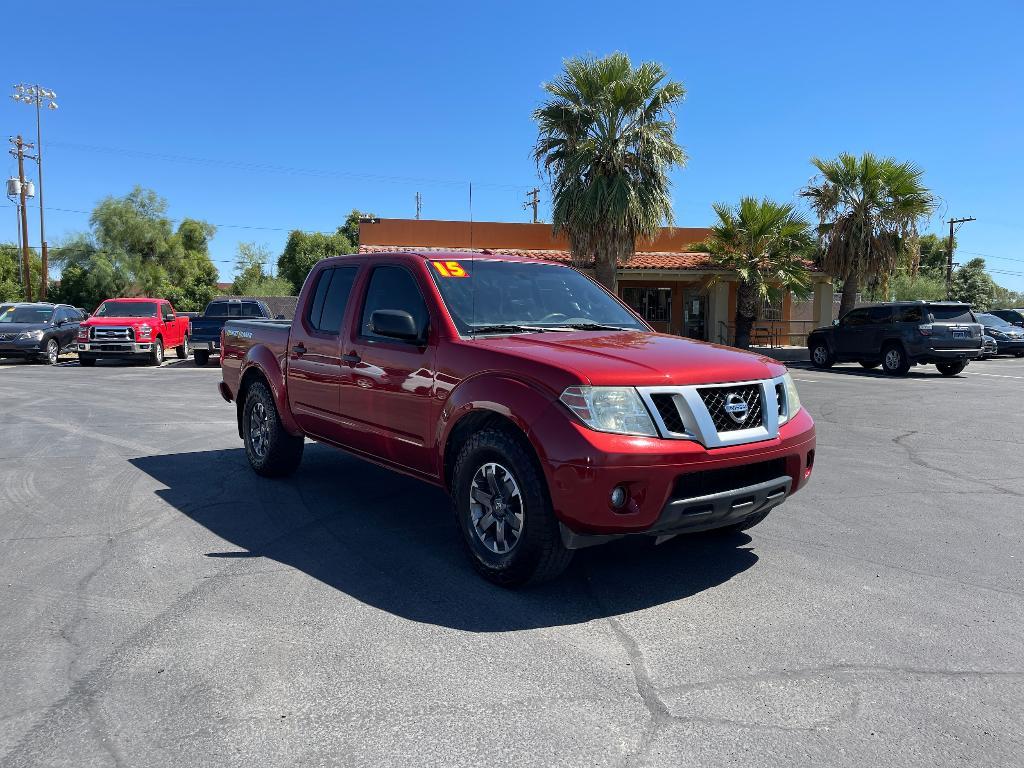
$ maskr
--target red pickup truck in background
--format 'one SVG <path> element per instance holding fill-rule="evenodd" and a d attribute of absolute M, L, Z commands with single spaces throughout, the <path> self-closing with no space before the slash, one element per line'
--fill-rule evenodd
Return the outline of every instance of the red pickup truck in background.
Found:
<path fill-rule="evenodd" d="M 489 254 L 396 253 L 334 257 L 319 262 L 306 280 L 293 321 L 229 320 L 222 333 L 222 397 L 236 403 L 238 430 L 253 470 L 264 476 L 284 476 L 298 468 L 307 436 L 448 489 L 471 561 L 486 578 L 510 586 L 554 577 L 567 565 L 574 549 L 630 534 L 660 537 L 715 528 L 744 529 L 753 526 L 809 480 L 815 453 L 815 429 L 784 366 L 773 360 L 741 351 L 657 333 L 602 287 L 570 266 Z"/>
<path fill-rule="evenodd" d="M 179 359 L 186 359 L 189 354 L 189 318 L 177 314 L 169 301 L 163 299 L 141 298 L 119 298 L 105 300 L 88 319 L 80 324 L 77 340 L 78 355 L 81 366 L 90 367 L 100 358 L 144 358 L 154 365 L 159 365 L 164 361 L 165 350 L 174 348 Z"/>

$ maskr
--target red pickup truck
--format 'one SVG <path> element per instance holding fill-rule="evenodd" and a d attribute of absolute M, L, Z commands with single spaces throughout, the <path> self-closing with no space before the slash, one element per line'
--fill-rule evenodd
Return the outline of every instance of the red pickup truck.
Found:
<path fill-rule="evenodd" d="M 176 313 L 170 302 L 164 299 L 142 298 L 118 298 L 105 300 L 88 319 L 80 324 L 77 339 L 77 346 L 80 365 L 90 368 L 100 358 L 144 358 L 154 365 L 162 364 L 166 349 L 174 348 L 179 359 L 186 359 L 189 355 L 189 318 Z"/>
<path fill-rule="evenodd" d="M 306 436 L 448 489 L 471 561 L 485 578 L 509 586 L 553 578 L 567 565 L 574 549 L 630 534 L 660 537 L 715 528 L 744 529 L 753 526 L 809 480 L 814 460 L 816 431 L 785 368 L 773 359 L 655 332 L 610 293 L 572 267 L 530 259 L 463 253 L 397 253 L 333 257 L 319 262 L 304 283 L 294 321 L 228 320 L 222 333 L 222 397 L 236 403 L 238 430 L 253 470 L 264 476 L 286 476 L 299 466 Z"/>

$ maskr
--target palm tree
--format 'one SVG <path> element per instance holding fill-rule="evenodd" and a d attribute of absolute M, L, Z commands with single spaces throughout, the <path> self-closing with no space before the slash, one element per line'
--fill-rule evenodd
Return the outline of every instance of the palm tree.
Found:
<path fill-rule="evenodd" d="M 735 208 L 723 203 L 714 203 L 713 208 L 718 220 L 711 228 L 711 235 L 694 249 L 708 251 L 714 263 L 737 274 L 739 280 L 737 290 L 735 346 L 748 349 L 750 342 L 750 333 L 760 303 L 789 291 L 804 293 L 808 290 L 810 279 L 809 258 L 813 252 L 813 241 L 808 222 L 797 212 L 792 204 L 777 203 L 767 198 L 760 200 L 745 196 Z"/>
<path fill-rule="evenodd" d="M 860 282 L 864 279 L 884 279 L 892 273 L 904 252 L 916 240 L 918 223 L 935 209 L 935 199 L 921 181 L 923 172 L 912 163 L 901 163 L 892 158 L 879 158 L 868 152 L 859 157 L 844 153 L 831 160 L 811 159 L 821 175 L 800 192 L 808 200 L 819 219 L 820 259 L 823 269 L 843 281 L 840 316 L 854 307 Z"/>
<path fill-rule="evenodd" d="M 593 263 L 597 280 L 614 292 L 617 262 L 632 257 L 637 237 L 653 238 L 663 223 L 672 224 L 669 171 L 684 164 L 687 156 L 674 139 L 676 121 L 671 108 L 683 99 L 686 91 L 681 83 L 668 80 L 666 71 L 657 63 L 643 63 L 634 68 L 626 54 L 614 53 L 602 59 L 576 58 L 566 61 L 560 78 L 543 86 L 551 98 L 533 113 L 540 131 L 533 153 L 536 164 L 551 177 L 554 232 L 567 234 L 573 257 L 578 266 Z"/>

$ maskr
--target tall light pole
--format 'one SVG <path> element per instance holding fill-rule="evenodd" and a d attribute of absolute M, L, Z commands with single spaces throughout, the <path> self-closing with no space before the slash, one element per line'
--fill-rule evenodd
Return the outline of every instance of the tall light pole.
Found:
<path fill-rule="evenodd" d="M 43 168 L 41 130 L 41 111 L 44 101 L 48 110 L 55 110 L 59 108 L 55 100 L 56 93 L 37 84 L 21 84 L 13 85 L 14 91 L 11 95 L 12 99 L 27 104 L 34 104 L 36 110 L 37 126 L 36 159 L 38 166 L 38 199 L 40 223 L 41 261 L 42 272 L 39 296 L 42 301 L 46 299 L 48 283 L 48 246 L 45 235 L 43 187 Z"/>

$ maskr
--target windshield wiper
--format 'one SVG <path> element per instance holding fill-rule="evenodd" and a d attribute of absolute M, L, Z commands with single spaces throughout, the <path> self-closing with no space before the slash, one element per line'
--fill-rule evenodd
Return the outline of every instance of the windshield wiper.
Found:
<path fill-rule="evenodd" d="M 597 323 L 591 323 L 574 323 L 562 324 L 557 328 L 568 328 L 576 330 L 631 330 L 622 327 Z"/>
<path fill-rule="evenodd" d="M 537 326 L 509 324 L 494 324 L 471 327 L 466 334 L 512 333 L 529 333 L 536 332 L 541 333 L 550 330 L 550 329 Z"/>

